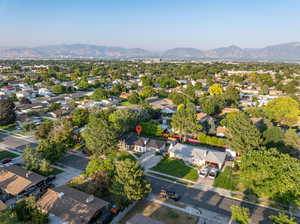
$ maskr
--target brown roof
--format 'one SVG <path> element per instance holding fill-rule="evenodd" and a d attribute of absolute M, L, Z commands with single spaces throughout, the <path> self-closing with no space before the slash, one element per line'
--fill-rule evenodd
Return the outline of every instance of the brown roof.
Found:
<path fill-rule="evenodd" d="M 216 129 L 216 133 L 221 133 L 219 134 L 224 133 L 225 133 L 226 129 L 226 128 L 222 126 L 218 126 Z"/>
<path fill-rule="evenodd" d="M 0 211 L 2 211 L 6 209 L 7 207 L 5 203 L 0 200 Z"/>
<path fill-rule="evenodd" d="M 163 222 L 150 218 L 152 217 L 145 216 L 141 214 L 138 213 L 136 214 L 125 223 L 128 224 L 163 224 Z"/>
<path fill-rule="evenodd" d="M 19 166 L 12 165 L 4 168 L 0 168 L 0 188 L 7 193 L 11 194 L 12 195 L 17 195 L 26 189 L 37 184 L 42 181 L 45 177 L 42 176 L 35 173 L 31 171 L 29 171 Z"/>
<path fill-rule="evenodd" d="M 240 110 L 236 108 L 230 108 L 226 107 L 228 108 L 223 108 L 220 114 L 220 115 L 224 115 L 228 113 L 237 112 L 241 111 Z"/>
<path fill-rule="evenodd" d="M 198 122 L 199 121 L 205 119 L 208 115 L 206 113 L 200 112 L 196 114 L 198 115 L 196 115 L 197 117 Z"/>
<path fill-rule="evenodd" d="M 79 224 L 88 223 L 97 213 L 99 211 L 103 208 L 109 204 L 109 203 L 101 199 L 94 197 L 91 202 L 87 202 L 87 199 L 91 197 L 91 196 L 83 192 L 67 186 L 61 186 L 53 189 L 49 189 L 40 199 L 36 204 L 43 210 L 49 212 L 62 219 L 70 224 Z"/>

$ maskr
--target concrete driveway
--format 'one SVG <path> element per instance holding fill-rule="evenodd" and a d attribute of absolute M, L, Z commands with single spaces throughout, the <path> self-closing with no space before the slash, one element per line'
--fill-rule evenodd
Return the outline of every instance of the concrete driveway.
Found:
<path fill-rule="evenodd" d="M 63 166 L 67 166 L 73 168 L 83 170 L 85 170 L 86 166 L 88 165 L 89 159 L 84 157 L 72 154 L 68 154 L 62 158 L 57 162 L 63 165 Z"/>

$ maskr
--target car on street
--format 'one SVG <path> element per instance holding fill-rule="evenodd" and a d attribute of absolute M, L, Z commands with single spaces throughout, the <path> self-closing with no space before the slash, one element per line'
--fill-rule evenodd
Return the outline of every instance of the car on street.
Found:
<path fill-rule="evenodd" d="M 160 191 L 160 197 L 162 198 L 171 199 L 175 201 L 178 201 L 180 198 L 180 196 L 173 191 L 168 191 L 163 189 L 163 190 Z"/>
<path fill-rule="evenodd" d="M 209 173 L 212 167 L 208 166 L 206 166 L 202 168 L 199 172 L 199 176 L 203 178 L 207 176 Z"/>
<path fill-rule="evenodd" d="M 220 169 L 213 167 L 215 168 L 211 168 L 208 174 L 208 177 L 212 179 L 215 179 L 217 177 L 219 170 Z"/>

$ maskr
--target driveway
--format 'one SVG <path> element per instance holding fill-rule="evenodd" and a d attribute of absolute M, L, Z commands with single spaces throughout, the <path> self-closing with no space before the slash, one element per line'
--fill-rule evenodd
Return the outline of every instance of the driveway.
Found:
<path fill-rule="evenodd" d="M 53 183 L 55 186 L 59 186 L 64 185 L 75 177 L 80 175 L 82 172 L 82 170 L 77 169 L 69 167 L 63 168 L 63 169 L 60 167 L 56 167 L 58 168 L 62 170 L 63 170 L 63 172 L 57 175 L 56 174 L 56 178 L 53 182 Z"/>
<path fill-rule="evenodd" d="M 89 160 L 88 158 L 84 158 L 84 157 L 72 154 L 68 154 L 62 158 L 57 162 L 60 163 L 64 166 L 65 166 L 77 169 L 84 170 L 88 164 Z"/>
<path fill-rule="evenodd" d="M 32 147 L 36 147 L 37 146 L 37 142 L 36 142 L 22 138 L 16 137 L 12 135 L 8 135 L 3 133 L 0 133 L 0 148 L 4 149 L 11 150 L 19 152 L 22 152 L 24 148 L 28 145 Z"/>

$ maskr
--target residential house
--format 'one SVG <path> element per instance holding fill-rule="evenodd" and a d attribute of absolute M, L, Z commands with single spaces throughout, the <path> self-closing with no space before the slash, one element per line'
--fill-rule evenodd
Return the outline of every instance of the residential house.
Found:
<path fill-rule="evenodd" d="M 216 129 L 216 136 L 221 137 L 225 137 L 225 134 L 226 128 L 222 126 L 218 126 Z"/>
<path fill-rule="evenodd" d="M 170 157 L 181 159 L 187 163 L 192 165 L 196 165 L 199 166 L 208 164 L 216 166 L 219 168 L 222 168 L 224 164 L 226 157 L 226 152 L 224 151 L 220 151 L 213 149 L 211 149 L 204 147 L 190 145 L 178 143 L 176 144 L 171 146 L 168 151 L 169 151 Z"/>
<path fill-rule="evenodd" d="M 132 132 L 128 134 L 123 136 L 120 141 L 120 147 L 125 149 L 128 150 L 143 153 L 150 151 L 154 151 L 158 152 L 162 151 L 166 149 L 166 143 L 163 141 L 158 140 L 145 137 L 141 137 Z"/>
<path fill-rule="evenodd" d="M 46 193 L 38 200 L 37 205 L 40 209 L 53 215 L 61 219 L 66 223 L 71 224 L 87 224 L 101 216 L 101 213 L 109 208 L 109 203 L 101 199 L 85 193 L 76 189 L 64 185 L 52 189 L 48 189 Z"/>
<path fill-rule="evenodd" d="M 20 195 L 21 193 L 25 192 L 31 188 L 35 187 L 45 180 L 45 177 L 42 176 L 31 171 L 29 171 L 19 166 L 13 165 L 9 166 L 0 168 L 0 186 L 1 192 L 7 195 L 14 196 Z"/>

